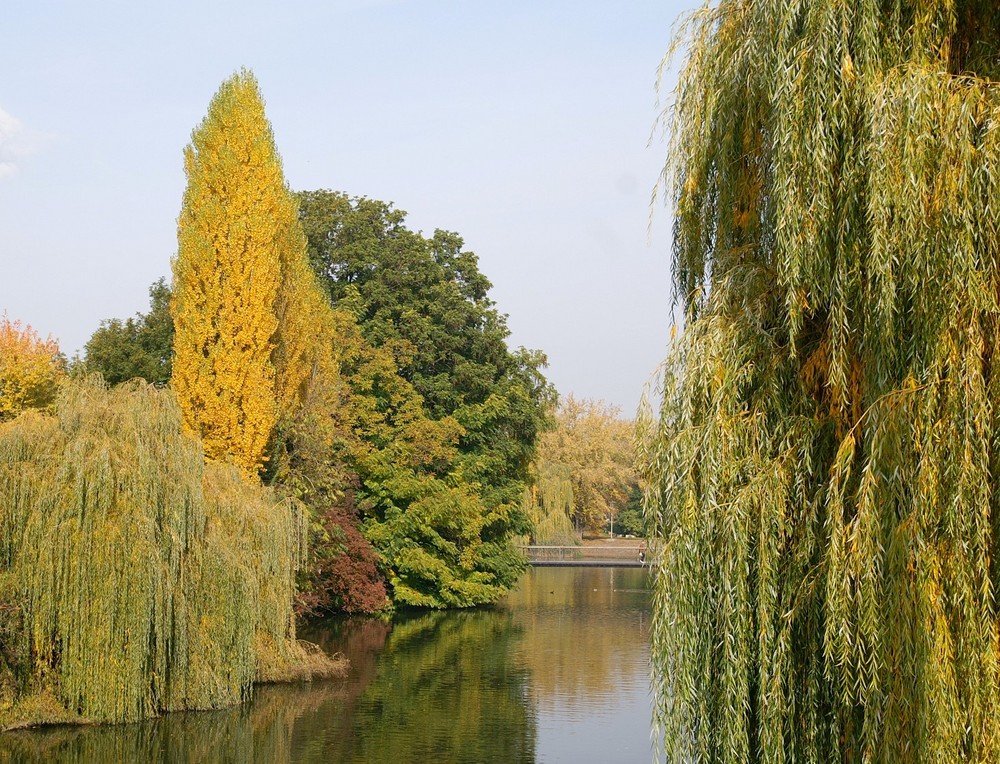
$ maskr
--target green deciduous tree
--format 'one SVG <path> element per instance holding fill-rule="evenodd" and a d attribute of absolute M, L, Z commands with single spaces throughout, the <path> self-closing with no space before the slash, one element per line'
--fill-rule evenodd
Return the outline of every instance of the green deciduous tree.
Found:
<path fill-rule="evenodd" d="M 405 213 L 383 202 L 325 191 L 299 193 L 301 215 L 312 263 L 336 304 L 351 292 L 357 295 L 356 307 L 363 335 L 372 345 L 392 350 L 401 374 L 423 398 L 425 410 L 433 420 L 452 415 L 465 429 L 458 443 L 467 481 L 478 482 L 489 505 L 517 505 L 534 451 L 535 440 L 552 393 L 541 372 L 546 362 L 542 353 L 508 350 L 506 321 L 489 298 L 490 281 L 478 270 L 478 261 L 456 234 L 438 230 L 430 239 L 405 227 Z M 498 526 L 500 536 L 507 531 Z"/>
<path fill-rule="evenodd" d="M 438 230 L 430 239 L 405 228 L 405 213 L 381 202 L 317 190 L 297 195 L 311 260 L 334 303 L 354 314 L 368 350 L 348 365 L 358 431 L 366 445 L 351 458 L 362 485 L 359 504 L 366 512 L 365 533 L 385 559 L 386 572 L 398 602 L 435 607 L 478 604 L 497 598 L 513 584 L 523 565 L 512 545 L 512 535 L 526 531 L 527 521 L 520 501 L 544 412 L 553 394 L 541 371 L 546 361 L 540 353 L 506 348 L 507 324 L 488 297 L 489 283 L 458 236 Z"/>
<path fill-rule="evenodd" d="M 88 373 L 99 372 L 109 384 L 117 384 L 137 377 L 156 384 L 164 384 L 170 379 L 174 336 L 173 320 L 170 314 L 171 289 L 162 278 L 150 285 L 150 311 L 125 320 L 111 319 L 104 320 L 85 345 L 83 369 Z"/>
<path fill-rule="evenodd" d="M 984 0 L 793 0 L 721 0 L 692 15 L 683 38 L 687 60 L 676 94 L 671 157 L 664 176 L 675 206 L 674 277 L 685 324 L 665 366 L 663 407 L 644 438 L 649 513 L 662 540 L 652 646 L 658 679 L 657 710 L 670 762 L 991 762 L 1000 759 L 1000 690 L 997 597 L 1000 372 L 995 360 L 1000 330 L 1000 17 Z"/>
<path fill-rule="evenodd" d="M 523 568 L 523 561 L 512 545 L 511 532 L 527 530 L 525 524 L 507 505 L 489 506 L 474 483 L 466 481 L 457 445 L 464 431 L 454 416 L 431 419 L 413 385 L 400 375 L 395 356 L 389 347 L 374 348 L 365 340 L 354 314 L 345 305 L 333 311 L 336 371 L 314 388 L 290 434 L 291 456 L 287 484 L 323 516 L 340 507 L 357 507 L 357 523 L 378 555 L 379 565 L 397 604 L 422 607 L 466 607 L 494 601 L 512 588 Z M 336 566 L 336 556 L 331 566 L 320 560 L 313 574 L 311 605 L 322 609 L 342 596 L 329 577 Z M 358 580 L 355 592 L 372 603 L 370 581 Z"/>

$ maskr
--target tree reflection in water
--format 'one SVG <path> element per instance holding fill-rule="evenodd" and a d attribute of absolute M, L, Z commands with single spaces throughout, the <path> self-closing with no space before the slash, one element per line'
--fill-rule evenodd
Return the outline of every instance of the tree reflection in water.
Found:
<path fill-rule="evenodd" d="M 274 692 L 274 688 L 263 688 L 252 704 L 218 711 L 174 713 L 149 722 L 85 727 L 67 726 L 0 734 L 0 762 L 60 764 L 99 764 L 117 762 L 160 762 L 240 764 L 271 762 L 275 764 L 289 764 L 293 761 L 292 740 L 296 720 L 303 715 L 314 713 L 323 705 L 337 702 L 337 697 L 343 694 L 342 683 L 321 683 L 291 692 Z"/>
<path fill-rule="evenodd" d="M 534 762 L 536 724 L 528 699 L 529 672 L 515 662 L 513 652 L 522 632 L 509 609 L 497 608 L 473 611 L 428 613 L 396 619 L 372 682 L 358 698 L 356 707 L 345 713 L 337 723 L 338 744 L 326 749 L 335 761 L 358 762 Z M 313 738 L 325 733 L 317 729 Z"/>
<path fill-rule="evenodd" d="M 281 764 L 295 762 L 380 762 L 435 761 L 444 764 L 466 762 L 534 762 L 535 723 L 528 699 L 528 672 L 513 661 L 513 647 L 521 633 L 508 609 L 499 608 L 462 612 L 436 612 L 398 617 L 392 626 L 378 621 L 342 622 L 311 636 L 328 649 L 340 649 L 353 660 L 349 680 L 308 685 L 259 687 L 251 705 L 213 712 L 174 714 L 139 724 L 92 727 L 63 727 L 0 735 L 0 762 L 41 762 L 63 764 L 114 762 L 217 762 L 239 764 Z"/>
<path fill-rule="evenodd" d="M 392 624 L 376 620 L 336 620 L 301 633 L 330 652 L 343 652 L 352 663 L 347 681 L 258 688 L 251 705 L 214 712 L 175 714 L 141 724 L 84 728 L 57 728 L 0 735 L 0 763 L 215 762 L 242 764 L 333 762 L 402 764 L 413 761 L 442 762 L 626 761 L 649 762 L 649 594 L 646 570 L 543 568 L 529 571 L 518 590 L 495 607 L 469 611 L 398 614 Z"/>
<path fill-rule="evenodd" d="M 637 682 L 642 684 L 644 692 L 648 682 L 648 645 L 651 608 L 646 570 L 605 568 L 546 568 L 531 571 L 507 600 L 524 632 L 518 646 L 518 654 L 529 669 L 535 695 L 542 707 L 561 706 L 607 701 L 612 704 L 619 693 Z"/>

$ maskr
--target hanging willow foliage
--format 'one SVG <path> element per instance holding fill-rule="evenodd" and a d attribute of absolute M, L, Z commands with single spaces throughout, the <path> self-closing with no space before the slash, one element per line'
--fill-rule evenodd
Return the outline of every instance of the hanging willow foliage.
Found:
<path fill-rule="evenodd" d="M 687 52 L 672 111 L 672 143 L 664 180 L 675 206 L 674 287 L 686 319 L 665 366 L 662 408 L 644 437 L 648 511 L 663 544 L 656 585 L 653 648 L 657 679 L 657 716 L 670 762 L 994 762 L 1000 760 L 1000 627 L 997 609 L 1000 464 L 1000 368 L 993 357 L 1000 344 L 1000 34 L 1000 14 L 989 0 L 721 0 L 692 15 L 679 38 Z"/>
<path fill-rule="evenodd" d="M 571 467 L 564 464 L 549 462 L 538 458 L 533 466 L 536 472 L 534 484 L 524 489 L 521 507 L 532 523 L 531 542 L 540 545 L 564 545 L 571 546 L 580 544 L 571 520 L 574 499 Z"/>
<path fill-rule="evenodd" d="M 31 720 L 52 696 L 62 708 L 59 720 L 131 721 L 169 710 L 219 708 L 248 699 L 254 680 L 288 678 L 337 668 L 307 653 L 295 640 L 292 606 L 295 573 L 303 552 L 304 524 L 296 505 L 277 500 L 269 490 L 245 483 L 235 467 L 205 462 L 199 442 L 182 432 L 180 409 L 173 394 L 136 383 L 108 390 L 98 381 L 63 385 L 53 417 L 30 412 L 0 428 L 0 595 L 6 594 L 8 611 L 17 610 L 13 667 L 16 682 L 0 683 L 0 729 Z"/>

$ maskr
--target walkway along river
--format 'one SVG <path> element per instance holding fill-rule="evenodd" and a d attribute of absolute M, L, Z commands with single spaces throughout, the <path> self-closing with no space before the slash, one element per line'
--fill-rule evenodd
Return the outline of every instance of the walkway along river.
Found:
<path fill-rule="evenodd" d="M 260 688 L 248 706 L 213 712 L 177 714 L 142 724 L 86 728 L 57 728 L 0 735 L 0 762 L 220 762 L 274 764 L 285 762 L 430 763 L 467 762 L 606 762 L 647 764 L 650 760 L 649 625 L 651 614 L 648 568 L 542 567 L 528 570 L 518 590 L 494 607 L 479 610 L 399 614 L 392 622 L 345 620 L 332 621 L 301 636 L 347 654 L 353 664 L 348 681 Z"/>
<path fill-rule="evenodd" d="M 631 543 L 620 545 L 546 546 L 534 545 L 519 547 L 533 567 L 640 567 L 647 564 L 646 543 L 639 544 Z"/>

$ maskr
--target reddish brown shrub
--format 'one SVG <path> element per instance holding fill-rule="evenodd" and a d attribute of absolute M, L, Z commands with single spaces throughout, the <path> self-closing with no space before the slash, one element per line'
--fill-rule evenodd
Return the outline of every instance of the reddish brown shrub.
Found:
<path fill-rule="evenodd" d="M 376 552 L 358 529 L 352 494 L 348 492 L 342 501 L 326 510 L 314 525 L 310 546 L 310 561 L 306 573 L 306 579 L 297 598 L 297 609 L 300 615 L 314 617 L 338 613 L 357 614 L 372 614 L 386 609 L 389 604 L 384 580 L 378 570 Z"/>

